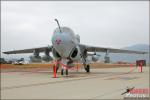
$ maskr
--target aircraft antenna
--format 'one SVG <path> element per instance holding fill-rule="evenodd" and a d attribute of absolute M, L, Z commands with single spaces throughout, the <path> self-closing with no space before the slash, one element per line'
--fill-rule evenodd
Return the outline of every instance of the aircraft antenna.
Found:
<path fill-rule="evenodd" d="M 57 19 L 54 20 L 56 21 L 60 31 L 62 33 L 60 26 L 60 25 Z"/>

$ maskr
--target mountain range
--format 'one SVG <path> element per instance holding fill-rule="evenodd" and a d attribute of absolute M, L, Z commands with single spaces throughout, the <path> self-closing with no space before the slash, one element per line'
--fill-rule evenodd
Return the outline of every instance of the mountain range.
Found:
<path fill-rule="evenodd" d="M 121 49 L 131 50 L 138 51 L 143 51 L 148 52 L 147 54 L 128 54 L 116 53 L 118 54 L 111 53 L 109 54 L 110 60 L 112 63 L 120 61 L 132 63 L 135 63 L 137 59 L 138 60 L 146 60 L 146 63 L 149 64 L 149 56 L 150 58 L 149 54 L 149 51 L 150 45 L 144 44 L 138 44 L 134 45 L 122 48 Z M 102 57 L 106 55 L 104 53 L 100 53 Z"/>

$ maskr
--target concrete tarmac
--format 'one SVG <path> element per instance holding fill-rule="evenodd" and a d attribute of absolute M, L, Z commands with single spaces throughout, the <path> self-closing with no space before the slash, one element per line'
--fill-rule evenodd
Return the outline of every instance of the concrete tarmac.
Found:
<path fill-rule="evenodd" d="M 122 99 L 124 98 L 126 94 L 122 95 L 121 94 L 126 91 L 127 87 L 135 87 L 135 89 L 149 89 L 149 68 L 147 67 L 143 67 L 143 71 L 144 72 L 140 73 L 140 68 L 133 67 L 132 72 L 130 72 L 130 67 L 127 67 L 123 68 L 109 68 L 91 69 L 91 73 L 85 73 L 85 70 L 83 69 L 78 70 L 78 72 L 75 70 L 69 71 L 69 75 L 67 76 L 61 76 L 59 71 L 56 78 L 53 78 L 53 74 L 52 71 L 48 70 L 40 70 L 23 72 L 19 71 L 9 71 L 1 72 L 1 99 Z"/>

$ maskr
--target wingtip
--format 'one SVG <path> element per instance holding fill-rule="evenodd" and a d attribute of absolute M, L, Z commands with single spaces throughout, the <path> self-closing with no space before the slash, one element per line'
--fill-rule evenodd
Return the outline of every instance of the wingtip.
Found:
<path fill-rule="evenodd" d="M 143 54 L 148 54 L 148 52 L 143 52 Z"/>
<path fill-rule="evenodd" d="M 7 52 L 3 52 L 5 54 L 9 54 Z"/>
<path fill-rule="evenodd" d="M 5 54 L 11 54 L 8 52 L 1 52 Z"/>

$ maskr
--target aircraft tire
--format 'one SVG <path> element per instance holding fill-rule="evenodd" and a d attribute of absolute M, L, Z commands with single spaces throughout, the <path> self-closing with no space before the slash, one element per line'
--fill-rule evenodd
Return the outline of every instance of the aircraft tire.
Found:
<path fill-rule="evenodd" d="M 90 71 L 90 65 L 87 65 L 86 68 L 86 72 L 89 73 Z"/>
<path fill-rule="evenodd" d="M 63 75 L 64 69 L 61 69 L 61 75 Z"/>
<path fill-rule="evenodd" d="M 66 69 L 66 75 L 68 75 L 68 69 Z"/>
<path fill-rule="evenodd" d="M 89 73 L 90 71 L 90 65 L 85 65 L 87 66 L 84 66 L 86 72 Z"/>

